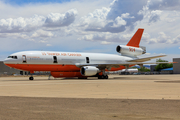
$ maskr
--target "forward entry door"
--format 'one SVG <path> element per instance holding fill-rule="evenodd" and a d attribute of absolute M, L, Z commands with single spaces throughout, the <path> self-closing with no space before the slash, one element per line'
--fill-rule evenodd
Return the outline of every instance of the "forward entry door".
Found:
<path fill-rule="evenodd" d="M 26 63 L 27 62 L 26 57 L 26 55 L 23 55 L 22 58 L 23 63 Z"/>

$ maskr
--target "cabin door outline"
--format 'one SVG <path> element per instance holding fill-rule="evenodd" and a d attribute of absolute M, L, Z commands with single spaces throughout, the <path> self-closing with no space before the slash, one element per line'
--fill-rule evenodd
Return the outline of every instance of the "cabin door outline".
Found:
<path fill-rule="evenodd" d="M 26 55 L 22 55 L 22 61 L 23 63 L 27 63 Z"/>
<path fill-rule="evenodd" d="M 86 63 L 90 63 L 90 61 L 89 57 L 86 57 Z"/>
<path fill-rule="evenodd" d="M 58 63 L 57 56 L 53 56 L 53 63 Z"/>

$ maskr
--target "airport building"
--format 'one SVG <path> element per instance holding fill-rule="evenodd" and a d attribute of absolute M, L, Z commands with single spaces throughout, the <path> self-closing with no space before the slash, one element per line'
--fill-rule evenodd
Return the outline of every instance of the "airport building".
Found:
<path fill-rule="evenodd" d="M 1 60 L 0 62 L 0 75 L 16 75 L 14 74 L 19 75 L 25 75 L 29 72 L 25 71 L 19 70 L 12 68 L 9 67 L 5 65 L 4 64 Z"/>
<path fill-rule="evenodd" d="M 155 67 L 158 65 L 151 65 L 150 67 L 150 71 L 153 72 L 157 71 L 155 69 Z"/>
<path fill-rule="evenodd" d="M 0 75 L 29 75 L 30 74 L 29 71 L 25 71 L 12 68 L 7 66 L 1 61 L 0 62 Z M 32 75 L 49 75 L 50 73 L 51 72 L 45 71 L 46 72 L 34 71 L 36 72 Z"/>
<path fill-rule="evenodd" d="M 168 68 L 160 70 L 161 72 L 161 74 L 173 74 L 173 68 Z"/>
<path fill-rule="evenodd" d="M 180 58 L 173 58 L 173 63 L 174 61 L 173 66 L 173 74 L 180 74 Z"/>

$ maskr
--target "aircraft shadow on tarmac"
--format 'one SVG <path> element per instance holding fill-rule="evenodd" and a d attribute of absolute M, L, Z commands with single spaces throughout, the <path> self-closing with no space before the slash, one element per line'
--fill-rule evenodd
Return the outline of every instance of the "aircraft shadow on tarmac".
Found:
<path fill-rule="evenodd" d="M 51 79 L 48 81 L 52 81 L 50 80 L 55 81 L 53 80 L 59 81 L 57 80 L 62 81 L 70 81 L 74 80 L 74 81 L 78 80 L 79 81 L 89 81 L 87 80 L 91 81 L 95 80 L 93 81 L 98 80 L 104 80 L 102 81 L 107 80 L 112 80 L 110 79 L 90 79 L 92 78 L 85 79 L 71 78 L 57 78 L 55 79 Z M 48 79 L 44 79 L 42 80 L 46 80 Z M 41 81 L 40 79 L 39 81 Z M 36 80 L 36 79 L 35 78 L 35 80 Z"/>
<path fill-rule="evenodd" d="M 128 78 L 126 77 L 117 77 L 106 79 L 99 79 L 95 77 L 91 77 L 87 79 L 79 79 L 75 77 L 73 78 L 52 78 L 48 79 L 48 77 L 46 78 L 41 78 L 43 79 L 39 78 L 36 79 L 35 77 L 34 80 L 31 81 L 62 81 L 66 80 L 64 81 L 73 80 L 78 80 L 79 81 L 80 80 L 85 81 L 89 80 L 90 81 L 94 81 L 99 80 L 103 81 L 107 80 L 105 81 L 112 80 L 124 80 Z M 28 78 L 20 79 L 17 78 L 16 80 L 8 79 L 4 80 L 0 80 L 1 81 L 30 81 Z"/>
<path fill-rule="evenodd" d="M 171 81 L 155 81 L 153 82 L 164 83 L 180 83 L 180 80 L 175 80 Z"/>
<path fill-rule="evenodd" d="M 22 79 L 24 80 L 0 80 L 1 81 L 31 81 L 27 79 Z M 47 81 L 47 78 L 46 80 L 44 79 L 40 79 L 36 80 L 36 79 L 33 81 Z"/>
<path fill-rule="evenodd" d="M 145 79 L 141 77 L 115 77 L 112 79 L 123 80 L 155 80 L 151 78 L 147 78 Z M 164 79 L 163 78 L 163 80 L 164 80 Z"/>
<path fill-rule="evenodd" d="M 47 79 L 49 78 L 45 79 L 41 79 L 37 78 L 38 79 L 34 78 L 34 80 L 30 80 L 33 82 L 34 81 L 66 81 L 75 80 L 73 81 L 77 80 L 80 81 L 78 80 L 86 81 L 84 80 L 88 81 L 87 80 L 93 81 L 91 80 L 104 80 L 102 81 L 107 80 L 113 80 L 113 78 L 107 79 L 99 79 L 95 78 L 97 79 L 91 78 L 85 79 L 71 78 L 55 78 Z M 18 78 L 15 80 L 9 80 L 11 79 L 7 80 L 0 80 L 0 81 L 30 81 L 28 78 L 20 79 L 18 80 Z"/>
<path fill-rule="evenodd" d="M 66 80 L 67 81 L 67 80 L 78 80 L 79 81 L 79 80 L 86 81 L 89 80 L 89 81 L 96 81 L 96 80 L 100 80 L 100 81 L 108 81 L 108 80 L 154 80 L 153 78 L 146 78 L 144 79 L 143 77 L 128 77 L 126 76 L 125 78 L 124 76 L 120 76 L 120 77 L 113 77 L 108 79 L 99 79 L 95 77 L 90 77 L 88 79 L 78 79 L 77 77 L 74 77 L 74 78 L 50 78 L 49 80 L 48 77 L 47 78 L 40 78 L 40 77 L 38 77 L 37 80 L 35 76 L 34 80 L 31 81 L 63 81 Z M 174 81 L 168 81 L 169 79 L 158 79 L 157 81 L 154 81 L 154 82 L 161 82 L 161 83 L 180 83 L 180 80 L 177 80 L 177 81 L 175 80 Z M 18 78 L 16 80 L 12 80 L 12 79 L 0 80 L 0 81 L 29 81 L 29 79 L 25 77 L 23 79 L 22 78 L 21 79 L 19 79 Z M 158 80 L 160 80 L 160 81 L 158 81 Z M 162 82 L 161 80 L 163 80 Z M 167 81 L 166 80 L 167 80 Z"/>

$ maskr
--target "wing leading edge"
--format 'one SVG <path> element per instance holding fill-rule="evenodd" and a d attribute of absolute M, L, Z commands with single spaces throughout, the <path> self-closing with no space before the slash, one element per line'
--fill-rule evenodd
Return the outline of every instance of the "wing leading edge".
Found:
<path fill-rule="evenodd" d="M 161 57 L 165 57 L 167 55 L 157 55 L 159 56 L 154 56 L 142 58 L 138 58 L 131 60 L 127 61 L 130 62 L 142 62 L 149 61 L 149 60 Z"/>
<path fill-rule="evenodd" d="M 76 66 L 80 68 L 84 66 L 94 66 L 100 69 L 109 69 L 113 67 L 116 68 L 120 67 L 120 65 L 124 66 L 135 65 L 152 64 L 166 64 L 171 62 L 145 62 L 150 60 L 152 59 L 167 56 L 165 55 L 157 55 L 159 56 L 155 56 L 142 58 L 131 60 L 126 61 L 122 62 L 119 62 L 115 64 L 113 63 L 99 64 L 76 64 Z"/>

